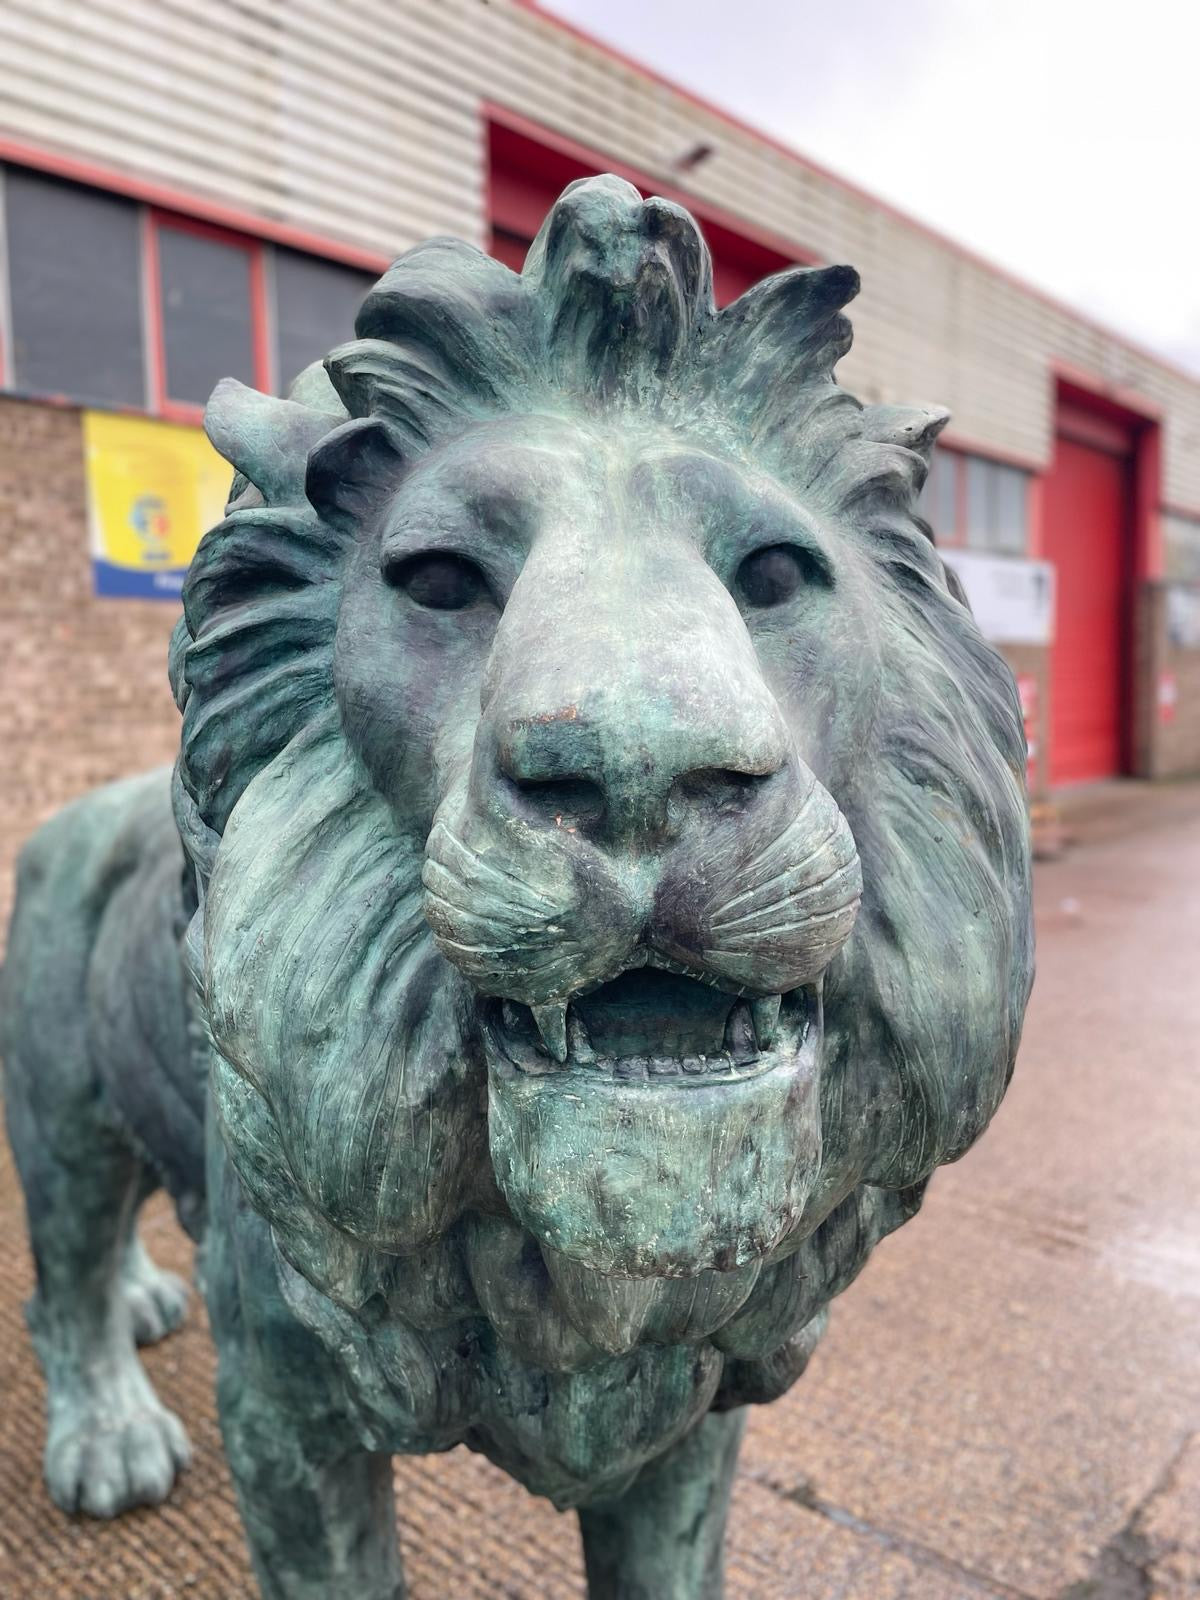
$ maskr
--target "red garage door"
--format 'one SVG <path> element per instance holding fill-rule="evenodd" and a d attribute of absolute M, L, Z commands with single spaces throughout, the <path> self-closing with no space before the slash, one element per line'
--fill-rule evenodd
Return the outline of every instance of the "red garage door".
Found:
<path fill-rule="evenodd" d="M 1051 662 L 1051 782 L 1060 785 L 1108 777 L 1121 771 L 1125 765 L 1127 612 L 1130 516 L 1128 441 L 1121 430 L 1099 419 L 1064 416 L 1045 493 L 1045 554 L 1057 569 L 1056 633 Z"/>
<path fill-rule="evenodd" d="M 577 178 L 595 175 L 606 168 L 603 158 L 563 152 L 500 122 L 488 123 L 488 183 L 492 254 L 516 271 L 521 269 L 527 249 L 548 210 L 566 185 Z M 729 303 L 762 277 L 798 264 L 797 259 L 701 214 L 700 221 L 713 258 L 714 290 L 718 306 Z M 655 192 L 655 186 L 639 179 L 642 194 Z"/>

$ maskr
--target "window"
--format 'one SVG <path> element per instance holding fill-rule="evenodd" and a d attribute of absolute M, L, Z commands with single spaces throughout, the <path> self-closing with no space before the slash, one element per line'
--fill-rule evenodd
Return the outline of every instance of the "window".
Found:
<path fill-rule="evenodd" d="M 139 207 L 99 191 L 16 168 L 5 170 L 3 188 L 12 335 L 12 383 L 19 391 L 64 396 L 96 404 L 142 408 L 146 404 L 141 311 L 141 256 Z"/>
<path fill-rule="evenodd" d="M 33 396 L 104 408 L 130 409 L 197 424 L 215 384 L 226 375 L 266 392 L 284 392 L 301 370 L 353 336 L 356 313 L 375 279 L 372 273 L 130 200 L 91 187 L 15 166 L 0 166 L 0 298 L 7 282 L 12 338 L 0 337 L 0 384 Z"/>
<path fill-rule="evenodd" d="M 1024 555 L 1028 547 L 1028 496 L 1030 476 L 1025 470 L 986 457 L 939 446 L 935 451 L 920 503 L 922 514 L 928 520 L 939 543 L 999 554 Z"/>
<path fill-rule="evenodd" d="M 1162 521 L 1166 558 L 1166 575 L 1169 580 L 1200 583 L 1200 516 L 1179 512 L 1165 512 Z"/>
<path fill-rule="evenodd" d="M 930 524 L 937 542 L 950 542 L 955 536 L 958 525 L 957 502 L 958 474 L 958 457 L 944 448 L 935 448 L 920 503 L 921 513 Z"/>
<path fill-rule="evenodd" d="M 285 392 L 300 372 L 312 362 L 325 356 L 331 348 L 354 337 L 354 322 L 363 300 L 375 281 L 372 276 L 349 267 L 287 249 L 277 248 L 274 252 L 274 280 L 276 344 L 276 368 L 281 392 Z"/>
<path fill-rule="evenodd" d="M 967 456 L 966 461 L 966 541 L 969 547 L 1000 553 L 1024 554 L 1027 543 L 1026 508 L 1028 475 L 1019 469 L 981 457 Z"/>
<path fill-rule="evenodd" d="M 229 375 L 247 384 L 262 387 L 265 375 L 256 369 L 255 275 L 261 271 L 257 247 L 192 224 L 178 225 L 156 216 L 153 221 L 157 262 L 157 298 L 161 321 L 160 409 L 202 408 L 218 380 Z"/>

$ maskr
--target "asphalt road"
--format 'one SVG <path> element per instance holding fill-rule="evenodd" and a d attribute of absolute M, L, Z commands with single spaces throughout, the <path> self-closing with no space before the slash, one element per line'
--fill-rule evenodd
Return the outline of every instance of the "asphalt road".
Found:
<path fill-rule="evenodd" d="M 824 1348 L 791 1396 L 753 1416 L 735 1497 L 727 1590 L 741 1600 L 1184 1600 L 1200 1591 L 1200 788 L 1126 791 L 1093 810 L 1072 853 L 1038 869 L 1039 975 L 1014 1085 L 989 1134 L 963 1162 L 937 1176 L 922 1216 L 882 1246 L 858 1283 L 838 1302 Z M 30 1276 L 18 1200 L 5 1151 L 0 1163 L 0 1587 L 5 1600 L 241 1600 L 253 1593 L 211 1407 L 211 1354 L 201 1313 L 147 1360 L 159 1391 L 187 1420 L 198 1458 L 169 1505 L 101 1527 L 60 1517 L 40 1484 L 41 1386 L 19 1315 Z M 396 1484 L 413 1600 L 565 1600 L 583 1593 L 575 1527 L 466 1452 L 399 1465 Z M 148 1219 L 148 1244 L 164 1264 L 186 1264 L 187 1247 L 161 1204 Z"/>

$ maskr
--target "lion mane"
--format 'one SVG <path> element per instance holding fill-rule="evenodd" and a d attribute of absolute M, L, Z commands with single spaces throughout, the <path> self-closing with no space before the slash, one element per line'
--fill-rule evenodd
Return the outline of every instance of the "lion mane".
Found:
<path fill-rule="evenodd" d="M 346 730 L 355 710 L 338 702 L 334 667 L 345 572 L 363 522 L 418 460 L 490 419 L 539 413 L 647 418 L 748 463 L 804 504 L 867 575 L 884 665 L 866 739 L 836 797 L 862 859 L 862 901 L 855 929 L 825 978 L 826 1049 L 820 1084 L 820 1156 L 803 1228 L 768 1260 L 701 1276 L 710 1307 L 700 1405 L 772 1399 L 802 1370 L 829 1300 L 853 1278 L 875 1241 L 915 1213 L 932 1170 L 966 1152 L 995 1111 L 1011 1074 L 1032 973 L 1023 725 L 1012 679 L 951 584 L 916 505 L 944 412 L 859 404 L 832 376 L 852 337 L 842 309 L 858 290 L 857 274 L 843 266 L 784 271 L 717 311 L 707 248 L 686 212 L 610 177 L 573 184 L 556 203 L 519 274 L 455 239 L 436 239 L 401 256 L 365 299 L 352 340 L 299 378 L 288 401 L 265 398 L 226 380 L 212 397 L 206 427 L 237 473 L 225 519 L 203 539 L 184 588 L 184 615 L 172 645 L 172 682 L 184 718 L 174 802 L 201 893 L 189 953 L 214 1044 L 214 1093 L 223 1136 L 252 1204 L 270 1220 L 300 1314 L 345 1329 L 386 1315 L 418 1330 L 481 1316 L 510 1349 L 522 1343 L 547 1370 L 572 1373 L 598 1353 L 674 1337 L 672 1286 L 615 1279 L 604 1311 L 583 1316 L 573 1263 L 547 1257 L 507 1213 L 488 1159 L 486 1084 L 467 983 L 440 955 L 421 908 L 422 835 L 378 793 Z M 503 1263 L 519 1261 L 535 1299 L 505 1296 Z M 407 1387 L 438 1387 L 397 1356 Z"/>

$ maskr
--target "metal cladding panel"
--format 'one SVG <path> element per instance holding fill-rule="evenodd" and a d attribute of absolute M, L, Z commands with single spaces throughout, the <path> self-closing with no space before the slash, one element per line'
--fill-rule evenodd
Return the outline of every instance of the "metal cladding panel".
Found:
<path fill-rule="evenodd" d="M 975 445 L 1043 465 L 1052 454 L 1053 362 L 1139 395 L 1164 415 L 1164 499 L 1200 509 L 1200 385 L 1047 300 L 867 197 L 514 0 L 344 0 L 96 0 L 9 0 L 0 10 L 0 136 L 115 168 L 382 255 L 392 255 L 433 233 L 455 233 L 482 245 L 487 234 L 485 101 L 679 189 L 672 163 L 698 141 L 713 145 L 714 155 L 685 180 L 695 197 L 776 235 L 804 254 L 856 264 L 865 280 L 844 375 L 868 400 L 939 401 L 953 410 L 955 433 Z"/>

